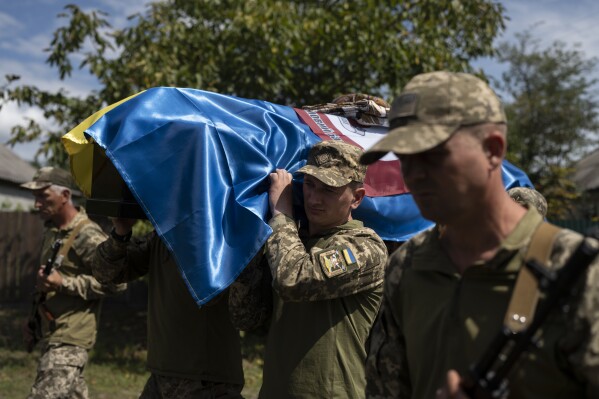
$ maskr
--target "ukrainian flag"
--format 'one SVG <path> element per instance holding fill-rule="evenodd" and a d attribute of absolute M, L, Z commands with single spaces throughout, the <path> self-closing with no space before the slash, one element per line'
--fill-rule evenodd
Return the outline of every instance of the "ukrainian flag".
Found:
<path fill-rule="evenodd" d="M 191 294 L 199 305 L 206 303 L 229 285 L 264 244 L 272 231 L 268 225 L 268 175 L 279 167 L 293 172 L 303 166 L 311 146 L 323 139 L 312 131 L 293 108 L 256 100 L 250 100 L 198 90 L 160 87 L 147 90 L 110 106 L 89 117 L 61 139 L 69 154 L 73 176 L 84 193 L 91 194 L 93 142 L 97 143 L 116 168 L 161 238 L 173 254 Z M 405 194 L 367 197 L 354 216 L 376 231 L 384 240 L 404 241 L 433 224 L 421 217 L 409 193 Z M 506 188 L 532 185 L 523 172 L 506 162 L 503 169 Z M 343 253 L 351 261 L 353 254 Z"/>

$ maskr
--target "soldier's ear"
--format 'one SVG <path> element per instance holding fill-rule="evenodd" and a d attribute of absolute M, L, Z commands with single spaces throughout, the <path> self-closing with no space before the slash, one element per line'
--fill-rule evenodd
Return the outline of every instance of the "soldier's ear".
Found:
<path fill-rule="evenodd" d="M 365 188 L 361 187 L 354 190 L 353 191 L 353 196 L 352 200 L 351 207 L 352 210 L 357 208 L 361 203 L 365 195 Z"/>
<path fill-rule="evenodd" d="M 505 156 L 507 147 L 507 143 L 504 135 L 499 132 L 491 131 L 485 138 L 482 143 L 484 151 L 489 163 L 490 168 L 493 169 L 500 167 Z"/>
<path fill-rule="evenodd" d="M 70 190 L 65 188 L 61 192 L 61 196 L 66 204 L 71 198 L 71 192 Z"/>

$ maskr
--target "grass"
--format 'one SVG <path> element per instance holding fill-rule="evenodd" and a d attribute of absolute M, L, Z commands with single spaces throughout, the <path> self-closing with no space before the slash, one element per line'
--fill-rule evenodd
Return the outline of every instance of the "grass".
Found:
<path fill-rule="evenodd" d="M 86 376 L 91 398 L 106 399 L 130 399 L 138 397 L 149 375 L 145 368 L 146 350 L 146 313 L 144 309 L 134 308 L 121 304 L 107 303 L 103 310 L 96 345 L 90 353 L 90 359 L 86 372 Z M 27 317 L 29 310 L 29 304 L 18 303 L 2 304 L 0 306 L 0 399 L 25 398 L 36 375 L 37 363 L 40 355 L 39 347 L 30 354 L 23 348 L 21 340 L 21 328 Z M 264 344 L 264 336 L 242 333 L 243 364 L 246 382 L 243 392 L 245 399 L 256 398 L 261 384 L 262 376 L 262 355 Z"/>

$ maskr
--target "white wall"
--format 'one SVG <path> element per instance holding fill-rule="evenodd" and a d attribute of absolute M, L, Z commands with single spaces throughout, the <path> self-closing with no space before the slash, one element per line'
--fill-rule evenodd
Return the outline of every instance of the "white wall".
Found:
<path fill-rule="evenodd" d="M 21 189 L 17 187 L 0 184 L 0 210 L 4 211 L 9 210 L 20 210 L 27 211 L 33 208 L 34 203 L 33 196 L 31 192 L 27 190 Z"/>

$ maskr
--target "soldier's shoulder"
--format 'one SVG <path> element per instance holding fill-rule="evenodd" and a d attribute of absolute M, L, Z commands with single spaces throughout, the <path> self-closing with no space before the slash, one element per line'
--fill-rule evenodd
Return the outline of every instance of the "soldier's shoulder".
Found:
<path fill-rule="evenodd" d="M 76 238 L 78 242 L 91 245 L 97 245 L 102 242 L 106 240 L 108 236 L 97 223 L 87 217 L 81 222 L 84 223 Z"/>
<path fill-rule="evenodd" d="M 430 229 L 415 235 L 399 247 L 389 258 L 385 279 L 385 291 L 387 296 L 393 296 L 398 289 L 403 276 L 406 271 L 413 268 L 413 262 L 414 254 L 420 251 L 427 251 L 428 243 L 436 237 L 438 233 L 435 229 Z"/>
<path fill-rule="evenodd" d="M 561 267 L 581 243 L 584 238 L 582 234 L 576 232 L 568 229 L 562 228 L 557 234 L 553 243 L 553 247 L 551 253 L 551 257 L 552 267 L 557 268 Z M 591 238 L 586 239 L 595 242 L 597 241 Z"/>
<path fill-rule="evenodd" d="M 414 252 L 421 250 L 426 251 L 426 248 L 432 239 L 434 239 L 437 233 L 435 229 L 431 228 L 416 234 L 398 248 L 391 256 L 389 260 L 389 267 L 405 269 L 411 267 L 409 260 Z"/>
<path fill-rule="evenodd" d="M 373 240 L 383 242 L 382 238 L 372 229 L 368 227 L 362 226 L 349 230 L 347 230 L 347 235 L 354 237 Z"/>

